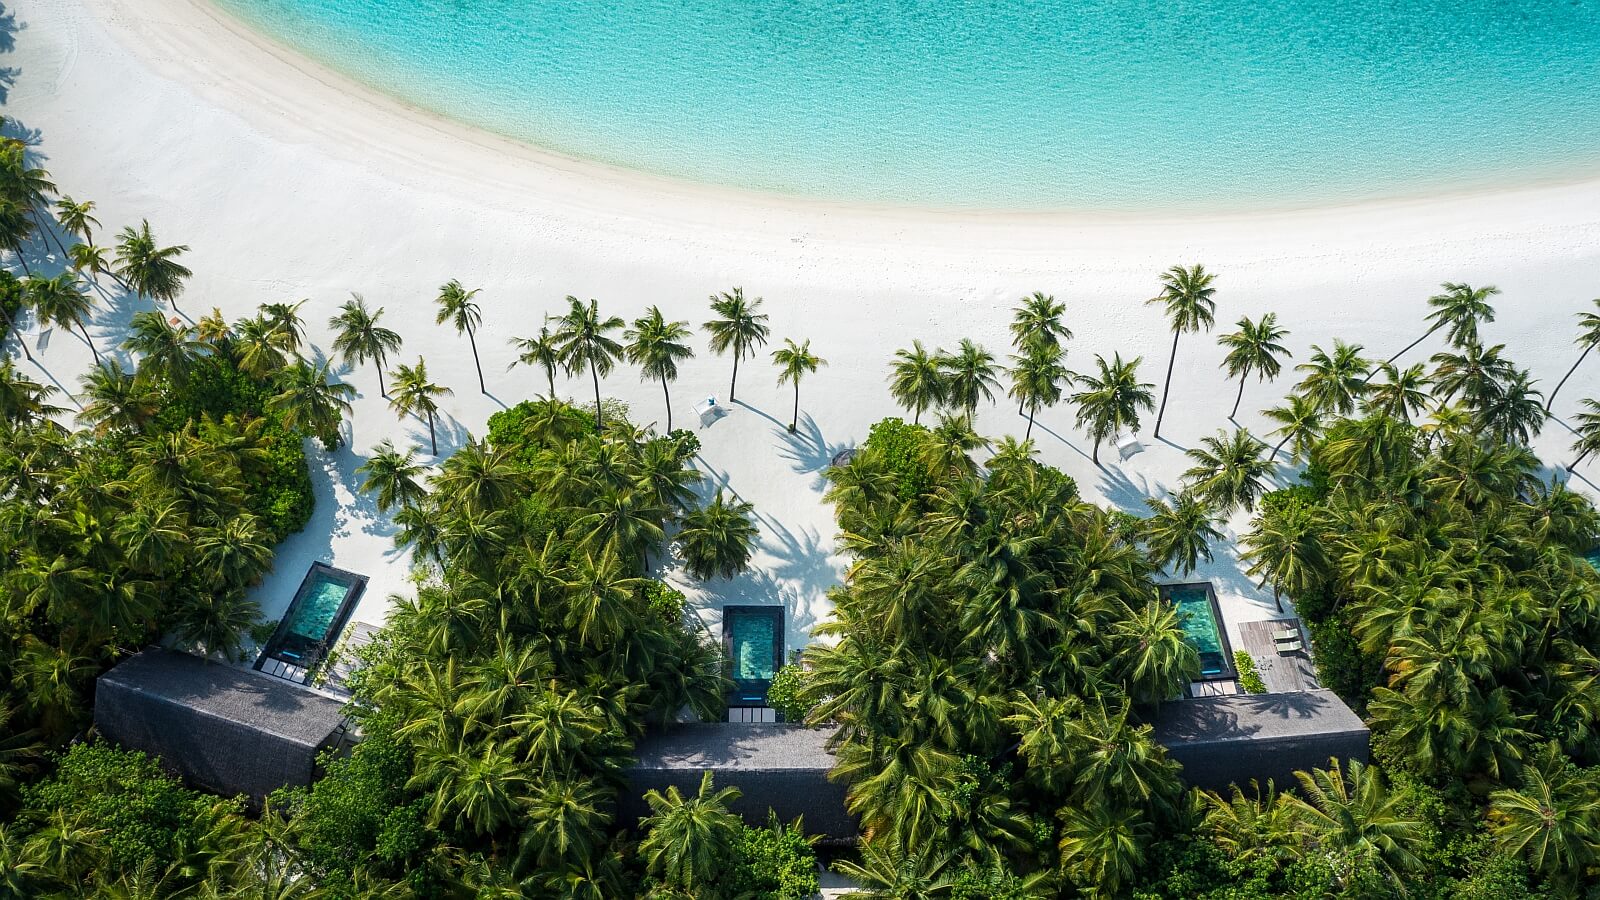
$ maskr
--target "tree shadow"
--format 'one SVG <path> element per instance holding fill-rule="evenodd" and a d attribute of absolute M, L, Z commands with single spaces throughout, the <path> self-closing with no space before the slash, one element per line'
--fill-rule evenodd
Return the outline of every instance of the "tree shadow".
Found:
<path fill-rule="evenodd" d="M 1164 483 L 1158 481 L 1152 485 L 1147 476 L 1140 475 L 1138 484 L 1119 467 L 1101 466 L 1097 489 L 1105 500 L 1122 511 L 1140 515 L 1148 514 L 1147 499 L 1170 492 Z"/>
<path fill-rule="evenodd" d="M 1036 418 L 1034 426 L 1036 430 L 1049 435 L 1068 447 L 1081 457 L 1093 463 L 1093 458 L 1091 454 L 1086 452 L 1073 441 L 1065 437 Z"/>

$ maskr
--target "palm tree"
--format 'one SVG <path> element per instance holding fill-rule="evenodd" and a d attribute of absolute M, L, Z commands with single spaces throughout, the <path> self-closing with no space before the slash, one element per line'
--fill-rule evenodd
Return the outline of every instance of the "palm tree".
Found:
<path fill-rule="evenodd" d="M 1422 364 L 1415 364 L 1402 371 L 1392 364 L 1385 362 L 1378 367 L 1385 374 L 1385 381 L 1370 388 L 1363 400 L 1363 408 L 1370 414 L 1380 414 L 1409 423 L 1413 416 L 1425 408 L 1431 398 L 1427 390 L 1431 383 Z"/>
<path fill-rule="evenodd" d="M 791 433 L 797 431 L 800 381 L 805 374 L 816 372 L 819 367 L 827 365 L 827 361 L 811 353 L 809 338 L 797 346 L 792 340 L 785 338 L 785 346 L 773 352 L 772 357 L 774 364 L 780 368 L 778 383 L 780 387 L 786 383 L 792 383 L 794 390 L 794 403 L 792 420 L 787 430 Z"/>
<path fill-rule="evenodd" d="M 1272 585 L 1276 601 L 1285 593 L 1293 597 L 1309 596 L 1329 576 L 1331 565 L 1312 511 L 1303 507 L 1290 507 L 1278 515 L 1257 520 L 1255 526 L 1244 538 L 1245 551 L 1240 557 L 1250 564 L 1245 573 Z"/>
<path fill-rule="evenodd" d="M 1540 753 L 1535 763 L 1524 770 L 1520 789 L 1501 789 L 1490 794 L 1490 832 L 1503 852 L 1525 858 L 1535 871 L 1550 877 L 1556 885 L 1576 891 L 1582 873 L 1600 859 L 1600 817 L 1594 809 L 1595 776 L 1580 774 L 1555 744 L 1550 744 Z"/>
<path fill-rule="evenodd" d="M 624 352 L 622 346 L 607 333 L 624 327 L 624 321 L 619 317 L 601 318 L 596 300 L 590 299 L 587 305 L 570 295 L 566 298 L 569 305 L 567 313 L 554 319 L 557 328 L 553 336 L 558 346 L 559 359 L 570 377 L 588 368 L 594 383 L 596 430 L 604 428 L 598 377 L 608 374 Z"/>
<path fill-rule="evenodd" d="M 1299 811 L 1308 839 L 1330 854 L 1350 854 L 1371 858 L 1395 885 L 1404 884 L 1404 875 L 1414 870 L 1421 864 L 1410 849 L 1422 832 L 1425 824 L 1410 817 L 1399 798 L 1390 794 L 1379 772 L 1357 760 L 1350 760 L 1347 770 L 1333 757 L 1329 769 L 1295 773 L 1306 799 L 1294 795 L 1290 800 Z"/>
<path fill-rule="evenodd" d="M 1182 475 L 1199 495 L 1215 505 L 1226 515 L 1241 507 L 1247 511 L 1253 511 L 1255 502 L 1264 490 L 1263 481 L 1271 471 L 1272 463 L 1262 455 L 1266 446 L 1242 429 L 1236 429 L 1230 437 L 1224 432 L 1201 440 L 1201 447 L 1188 450 L 1185 454 L 1196 464 Z"/>
<path fill-rule="evenodd" d="M 303 299 L 296 302 L 275 302 L 260 305 L 260 315 L 278 337 L 279 344 L 289 353 L 298 356 L 304 337 L 304 325 L 298 311 L 309 301 Z"/>
<path fill-rule="evenodd" d="M 1097 376 L 1080 376 L 1078 381 L 1083 390 L 1069 398 L 1078 406 L 1076 421 L 1079 427 L 1087 427 L 1093 441 L 1092 461 L 1098 466 L 1098 448 L 1104 440 L 1126 429 L 1136 432 L 1139 427 L 1139 410 L 1149 411 L 1154 407 L 1151 384 L 1138 382 L 1137 367 L 1143 358 L 1137 358 L 1125 363 L 1117 352 L 1109 365 L 1102 356 L 1096 355 Z"/>
<path fill-rule="evenodd" d="M 1153 515 L 1140 525 L 1144 540 L 1152 559 L 1163 568 L 1176 567 L 1177 574 L 1187 574 L 1193 571 L 1201 558 L 1209 562 L 1213 557 L 1209 545 L 1223 539 L 1218 520 L 1203 499 L 1186 489 L 1174 497 L 1171 505 L 1155 498 L 1147 498 L 1146 503 Z"/>
<path fill-rule="evenodd" d="M 27 281 L 28 299 L 41 323 L 49 324 L 69 329 L 76 325 L 91 350 L 96 364 L 100 363 L 100 357 L 86 329 L 85 321 L 93 308 L 93 301 L 81 291 L 78 283 L 71 273 L 64 272 L 50 278 L 35 276 Z"/>
<path fill-rule="evenodd" d="M 1459 396 L 1470 411 L 1480 415 L 1504 393 L 1504 383 L 1515 376 L 1518 368 L 1503 355 L 1505 344 L 1499 344 L 1486 348 L 1475 342 L 1470 342 L 1458 352 L 1440 352 L 1430 359 L 1435 365 L 1434 381 L 1440 403 L 1449 403 Z"/>
<path fill-rule="evenodd" d="M 682 342 L 692 334 L 686 321 L 668 322 L 657 306 L 651 306 L 644 317 L 635 320 L 633 328 L 623 333 L 628 342 L 626 349 L 628 360 L 641 367 L 641 380 L 658 379 L 662 382 L 667 418 L 665 432 L 672 432 L 672 411 L 668 384 L 677 379 L 679 362 L 693 357 L 693 350 Z"/>
<path fill-rule="evenodd" d="M 1215 275 L 1204 270 L 1203 265 L 1197 264 L 1191 267 L 1173 266 L 1161 276 L 1163 287 L 1161 293 L 1146 303 L 1163 305 L 1174 335 L 1167 376 L 1153 436 L 1158 438 L 1168 398 L 1179 338 L 1182 333 L 1208 330 L 1212 327 L 1215 304 L 1213 299 Z"/>
<path fill-rule="evenodd" d="M 137 432 L 160 411 L 160 397 L 146 382 L 125 371 L 116 359 L 105 359 L 79 379 L 82 386 L 81 395 L 86 401 L 78 414 L 78 420 L 94 428 L 97 435 L 113 429 Z"/>
<path fill-rule="evenodd" d="M 64 195 L 56 201 L 57 219 L 63 228 L 75 236 L 81 236 L 83 244 L 93 246 L 92 227 L 99 227 L 100 223 L 94 216 L 95 203 L 91 201 L 77 202 L 69 195 Z"/>
<path fill-rule="evenodd" d="M 560 349 L 555 336 L 548 327 L 541 327 L 538 336 L 530 338 L 511 338 L 512 345 L 520 351 L 518 358 L 508 369 L 518 364 L 539 366 L 547 376 L 548 390 L 548 398 L 553 400 L 555 396 L 553 379 L 554 373 L 560 364 Z"/>
<path fill-rule="evenodd" d="M 1370 363 L 1360 355 L 1363 348 L 1358 344 L 1347 344 L 1335 338 L 1333 353 L 1329 353 L 1313 343 L 1311 356 L 1308 362 L 1296 366 L 1296 370 L 1308 373 L 1295 390 L 1320 410 L 1349 416 L 1355 409 L 1358 401 L 1366 392 Z"/>
<path fill-rule="evenodd" d="M 993 389 L 999 385 L 992 355 L 969 339 L 963 339 L 956 354 L 939 356 L 938 361 L 945 387 L 945 400 L 948 405 L 963 410 L 969 417 L 973 415 L 980 400 L 992 401 L 994 397 Z"/>
<path fill-rule="evenodd" d="M 439 308 L 436 317 L 436 325 L 450 321 L 458 334 L 464 333 L 468 336 L 480 385 L 480 393 L 487 393 L 475 340 L 475 331 L 481 323 L 480 307 L 473 300 L 479 289 L 466 290 L 458 279 L 452 279 L 441 287 L 436 302 Z"/>
<path fill-rule="evenodd" d="M 606 830 L 611 818 L 604 810 L 607 798 L 599 784 L 567 778 L 555 778 L 540 784 L 528 802 L 527 823 L 519 842 L 518 868 L 530 870 L 557 870 L 569 864 L 577 864 L 594 856 L 605 844 Z"/>
<path fill-rule="evenodd" d="M 1135 881 L 1144 860 L 1144 847 L 1153 836 L 1154 829 L 1138 809 L 1114 808 L 1110 804 L 1096 803 L 1083 808 L 1069 806 L 1062 808 L 1059 847 L 1062 867 L 1086 896 L 1104 898 L 1121 897 L 1125 887 Z"/>
<path fill-rule="evenodd" d="M 942 405 L 947 401 L 945 379 L 941 369 L 939 352 L 930 354 L 918 340 L 914 340 L 911 350 L 898 350 L 891 366 L 890 394 L 901 406 L 914 412 L 914 424 L 919 424 L 921 413 L 928 408 Z"/>
<path fill-rule="evenodd" d="M 1019 413 L 1025 408 L 1028 419 L 1024 440 L 1029 440 L 1038 408 L 1052 406 L 1062 398 L 1064 381 L 1070 383 L 1073 376 L 1062 363 L 1065 354 L 1059 345 L 1038 342 L 1029 345 L 1023 355 L 1012 357 L 1014 364 L 1010 371 L 1012 384 L 1008 394 L 1019 402 Z"/>
<path fill-rule="evenodd" d="M 421 484 L 422 467 L 413 462 L 414 450 L 399 451 L 390 440 L 386 439 L 373 448 L 371 455 L 355 472 L 364 477 L 359 489 L 367 493 L 376 492 L 376 505 L 380 512 L 386 513 L 397 507 L 409 507 L 418 503 L 428 494 Z"/>
<path fill-rule="evenodd" d="M 1129 610 L 1113 624 L 1109 634 L 1118 651 L 1116 657 L 1122 680 L 1128 686 L 1130 699 L 1137 703 L 1153 704 L 1179 697 L 1183 687 L 1200 676 L 1201 662 L 1198 652 L 1187 638 L 1178 607 L 1167 602 L 1149 602 L 1136 610 Z"/>
<path fill-rule="evenodd" d="M 286 333 L 262 315 L 240 320 L 233 330 L 232 345 L 236 354 L 239 368 L 257 378 L 267 379 L 286 365 L 288 348 L 286 341 Z"/>
<path fill-rule="evenodd" d="M 1576 429 L 1578 436 L 1573 445 L 1573 450 L 1578 454 L 1566 468 L 1570 474 L 1579 463 L 1600 448 L 1600 403 L 1593 399 L 1585 398 L 1580 403 L 1586 409 L 1575 416 L 1578 423 Z"/>
<path fill-rule="evenodd" d="M 733 374 L 730 383 L 729 401 L 734 403 L 738 366 L 741 358 L 753 356 L 757 347 L 766 345 L 770 330 L 766 323 L 768 316 L 757 312 L 763 300 L 759 297 L 747 302 L 741 287 L 735 287 L 732 291 L 710 296 L 711 309 L 719 318 L 706 322 L 703 326 L 710 335 L 710 349 L 719 355 L 731 349 L 733 358 Z"/>
<path fill-rule="evenodd" d="M 860 888 L 855 895 L 866 900 L 935 900 L 948 897 L 956 884 L 952 877 L 954 851 L 934 846 L 922 847 L 916 852 L 901 847 L 897 841 L 869 840 L 861 844 L 858 861 L 843 859 L 834 864 L 835 869 Z"/>
<path fill-rule="evenodd" d="M 339 426 L 344 416 L 350 412 L 355 389 L 350 384 L 333 381 L 330 364 L 325 360 L 314 364 L 302 360 L 279 372 L 276 381 L 278 392 L 267 400 L 266 407 L 277 413 L 286 427 L 318 436 L 327 450 L 332 451 L 340 442 Z"/>
<path fill-rule="evenodd" d="M 19 312 L 27 305 L 27 289 L 25 283 L 16 279 L 9 270 L 0 270 L 0 316 L 4 316 L 4 331 L 0 333 L 0 346 L 18 328 L 13 312 Z M 25 338 L 19 333 L 18 340 L 27 361 L 33 361 Z"/>
<path fill-rule="evenodd" d="M 729 501 L 720 488 L 710 503 L 685 514 L 677 539 L 687 569 L 692 576 L 700 580 L 708 580 L 713 577 L 731 578 L 747 567 L 758 530 L 751 520 L 754 506 L 737 498 Z"/>
<path fill-rule="evenodd" d="M 1269 419 L 1280 424 L 1271 434 L 1282 436 L 1280 443 L 1273 448 L 1271 456 L 1275 458 L 1287 443 L 1294 442 L 1293 459 L 1307 458 L 1311 448 L 1320 436 L 1324 427 L 1324 410 L 1318 403 L 1304 396 L 1297 394 L 1289 396 L 1287 405 L 1267 410 L 1264 414 Z"/>
<path fill-rule="evenodd" d="M 174 631 L 180 643 L 193 650 L 200 650 L 205 655 L 227 660 L 241 659 L 243 648 L 242 636 L 256 621 L 260 614 L 259 604 L 247 597 L 241 589 L 225 591 L 218 590 L 197 592 L 184 598 L 175 611 Z"/>
<path fill-rule="evenodd" d="M 139 294 L 158 301 L 167 301 L 176 310 L 176 299 L 182 293 L 184 281 L 193 274 L 189 269 L 177 262 L 177 258 L 189 250 L 187 244 L 159 248 L 147 220 L 143 220 L 139 229 L 127 225 L 120 234 L 116 257 L 118 274 Z"/>
<path fill-rule="evenodd" d="M 1426 317 L 1432 324 L 1424 334 L 1385 361 L 1391 364 L 1440 329 L 1448 327 L 1448 338 L 1451 344 L 1460 347 L 1477 342 L 1477 327 L 1480 322 L 1494 322 L 1494 311 L 1487 299 L 1499 293 L 1499 289 L 1492 286 L 1475 289 L 1466 284 L 1446 282 L 1442 285 L 1444 292 L 1430 297 L 1427 302 L 1433 311 Z"/>
<path fill-rule="evenodd" d="M 18 373 L 11 358 L 0 359 L 0 422 L 19 423 L 30 423 L 40 421 L 63 410 L 45 402 L 58 391 L 55 387 L 38 383 Z"/>
<path fill-rule="evenodd" d="M 194 338 L 192 328 L 173 325 L 158 311 L 146 310 L 135 314 L 130 321 L 130 333 L 123 343 L 125 347 L 141 356 L 137 371 L 141 375 L 148 373 L 165 377 L 175 385 L 182 386 L 187 382 L 188 374 L 205 349 L 205 345 Z"/>
<path fill-rule="evenodd" d="M 1260 322 L 1253 322 L 1247 317 L 1242 317 L 1237 324 L 1239 330 L 1219 337 L 1219 343 L 1230 349 L 1223 362 L 1229 377 L 1240 379 L 1240 388 L 1229 418 L 1233 419 L 1237 414 L 1248 377 L 1254 371 L 1259 381 L 1270 381 L 1276 378 L 1281 370 L 1280 356 L 1293 356 L 1279 341 L 1288 335 L 1288 330 L 1277 327 L 1275 312 L 1262 315 Z"/>
<path fill-rule="evenodd" d="M 450 389 L 429 382 L 424 360 L 420 356 L 415 367 L 400 365 L 393 374 L 397 392 L 391 400 L 391 408 L 402 418 L 408 415 L 425 416 L 428 422 L 432 455 L 438 456 L 435 425 L 435 419 L 438 409 L 436 399 L 453 393 Z"/>
<path fill-rule="evenodd" d="M 1579 336 L 1576 341 L 1583 349 L 1582 353 L 1547 398 L 1545 412 L 1549 412 L 1556 395 L 1589 354 L 1600 341 L 1600 312 L 1585 312 L 1579 314 L 1580 324 Z M 1592 301 L 1600 310 L 1600 297 Z"/>
<path fill-rule="evenodd" d="M 1542 430 L 1547 414 L 1541 402 L 1541 392 L 1534 387 L 1528 371 L 1523 369 L 1513 369 L 1486 406 L 1475 411 L 1476 424 L 1480 431 L 1499 443 L 1525 446 Z"/>
<path fill-rule="evenodd" d="M 102 275 L 109 275 L 127 290 L 127 286 L 112 269 L 108 260 L 108 248 L 79 243 L 68 249 L 67 256 L 71 269 L 76 273 L 88 272 L 92 282 Z"/>
<path fill-rule="evenodd" d="M 1065 312 L 1065 305 L 1057 302 L 1054 297 L 1036 291 L 1022 299 L 1022 304 L 1015 309 L 1013 320 L 1010 326 L 1016 348 L 1024 352 L 1034 345 L 1057 346 L 1073 336 L 1070 330 L 1062 324 L 1061 319 Z"/>
<path fill-rule="evenodd" d="M 329 319 L 329 328 L 336 331 L 332 346 L 346 365 L 355 365 L 371 359 L 377 368 L 381 397 L 388 398 L 383 376 L 387 354 L 398 354 L 403 341 L 397 333 L 378 324 L 384 312 L 382 306 L 374 312 L 367 309 L 363 296 L 353 292 L 352 298 L 341 306 L 339 314 Z"/>
<path fill-rule="evenodd" d="M 701 887 L 716 882 L 742 831 L 742 820 L 727 810 L 727 805 L 738 800 L 742 793 L 736 788 L 714 789 L 713 773 L 705 771 L 696 796 L 686 800 L 675 786 L 669 786 L 665 794 L 653 789 L 646 792 L 645 799 L 653 813 L 639 823 L 646 833 L 638 848 L 650 873 L 692 896 L 697 895 Z"/>

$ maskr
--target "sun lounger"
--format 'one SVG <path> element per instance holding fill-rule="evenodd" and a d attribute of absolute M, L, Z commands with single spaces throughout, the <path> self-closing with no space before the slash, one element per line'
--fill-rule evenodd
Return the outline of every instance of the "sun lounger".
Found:
<path fill-rule="evenodd" d="M 703 428 L 707 426 L 726 413 L 726 409 L 718 404 L 717 399 L 713 396 L 705 399 L 694 405 L 693 410 Z"/>
<path fill-rule="evenodd" d="M 1303 643 L 1297 639 L 1290 641 L 1285 641 L 1276 643 L 1276 649 L 1279 655 L 1287 655 L 1298 652 L 1303 651 Z"/>
<path fill-rule="evenodd" d="M 1279 643 L 1287 641 L 1296 641 L 1300 639 L 1300 634 L 1298 628 L 1289 628 L 1274 632 L 1273 637 L 1274 641 Z"/>
<path fill-rule="evenodd" d="M 1131 435 L 1118 441 L 1116 446 L 1120 459 L 1124 461 L 1137 454 L 1144 449 L 1137 437 Z"/>

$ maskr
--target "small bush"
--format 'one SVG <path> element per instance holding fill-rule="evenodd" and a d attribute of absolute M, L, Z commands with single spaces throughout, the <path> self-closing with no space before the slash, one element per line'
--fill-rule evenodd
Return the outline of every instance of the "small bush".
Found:
<path fill-rule="evenodd" d="M 873 425 L 862 449 L 895 477 L 898 498 L 909 501 L 928 491 L 933 484 L 925 457 L 931 434 L 926 427 L 904 423 L 900 418 L 889 417 Z"/>
<path fill-rule="evenodd" d="M 815 855 L 810 842 L 804 834 L 800 820 L 786 826 L 772 815 L 766 828 L 744 828 L 735 848 L 735 860 L 729 874 L 726 895 L 761 900 L 802 900 L 816 895 L 820 890 Z"/>
<path fill-rule="evenodd" d="M 792 664 L 784 666 L 775 674 L 767 692 L 767 704 L 781 715 L 786 722 L 803 723 L 811 707 L 800 700 L 808 674 L 801 666 Z"/>
<path fill-rule="evenodd" d="M 1247 651 L 1237 650 L 1234 654 L 1235 663 L 1239 676 L 1240 685 L 1248 694 L 1262 694 L 1267 692 L 1267 688 L 1260 674 L 1253 657 Z"/>
<path fill-rule="evenodd" d="M 687 601 L 685 595 L 676 589 L 660 581 L 650 580 L 645 582 L 641 592 L 645 605 L 662 619 L 663 623 L 671 627 L 678 627 L 683 621 Z"/>

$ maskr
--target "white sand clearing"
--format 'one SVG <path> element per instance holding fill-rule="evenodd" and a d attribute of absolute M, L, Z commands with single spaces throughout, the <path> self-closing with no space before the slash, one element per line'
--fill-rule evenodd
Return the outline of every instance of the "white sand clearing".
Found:
<path fill-rule="evenodd" d="M 1235 389 L 1220 370 L 1215 336 L 1242 316 L 1277 311 L 1298 360 L 1337 335 L 1386 356 L 1422 332 L 1426 298 L 1445 280 L 1499 284 L 1499 319 L 1484 331 L 1550 387 L 1574 360 L 1573 316 L 1600 293 L 1600 180 L 1395 203 L 1205 219 L 983 214 L 849 208 L 672 183 L 552 156 L 416 113 L 255 38 L 197 0 L 25 0 L 14 8 L 13 84 L 4 113 L 37 137 L 39 158 L 67 193 L 96 200 L 108 231 L 147 216 L 163 241 L 188 243 L 195 276 L 179 306 L 194 317 L 217 305 L 232 319 L 267 301 L 306 298 L 312 343 L 327 348 L 326 320 L 351 291 L 361 291 L 405 337 L 404 359 L 424 356 L 435 379 L 455 389 L 440 436 L 442 453 L 483 431 L 489 414 L 543 390 L 540 374 L 508 369 L 511 336 L 531 335 L 567 294 L 598 298 L 604 311 L 633 319 L 650 303 L 699 327 L 709 293 L 739 285 L 764 300 L 775 340 L 808 338 L 830 365 L 803 383 L 799 434 L 786 434 L 791 399 L 764 358 L 741 368 L 739 399 L 744 403 L 701 433 L 707 486 L 725 485 L 758 508 L 762 543 L 748 576 L 702 586 L 669 572 L 693 597 L 714 634 L 722 603 L 785 603 L 788 648 L 799 647 L 829 606 L 823 593 L 841 574 L 820 472 L 834 453 L 862 441 L 871 422 L 898 413 L 884 389 L 888 358 L 914 338 L 947 347 L 968 336 L 1004 358 L 1010 309 L 1022 294 L 1042 289 L 1069 303 L 1070 366 L 1088 371 L 1095 353 L 1144 356 L 1143 379 L 1160 385 L 1170 339 L 1159 309 L 1144 305 L 1167 265 L 1200 262 L 1220 273 L 1216 332 L 1182 340 L 1163 437 L 1123 464 L 1108 447 L 1097 470 L 1066 406 L 1042 413 L 1034 435 L 1044 460 L 1072 474 L 1088 498 L 1133 511 L 1178 485 L 1186 447 L 1224 427 Z M 319 506 L 308 528 L 287 542 L 257 596 L 269 617 L 279 617 L 313 559 L 372 576 L 357 620 L 381 623 L 389 592 L 406 590 L 406 560 L 391 548 L 391 528 L 356 491 L 354 469 L 378 440 L 426 444 L 425 426 L 393 416 L 367 367 L 344 374 L 361 390 L 345 450 L 313 456 Z M 492 396 L 479 395 L 465 339 L 432 321 L 436 288 L 452 276 L 481 289 L 486 321 L 478 340 Z M 1214 580 L 1230 623 L 1276 615 L 1270 595 L 1254 589 L 1228 546 L 1197 576 Z M 703 349 L 674 387 L 676 421 L 689 424 L 691 404 L 710 394 L 727 402 L 729 361 L 706 354 Z M 72 386 L 91 361 L 81 339 L 57 333 L 29 374 Z M 659 388 L 622 367 L 602 384 L 644 423 L 664 419 Z M 1290 385 L 1250 385 L 1238 420 L 1254 430 Z M 137 303 L 121 300 L 104 308 L 90 330 L 102 347 L 116 343 Z M 1600 389 L 1600 362 L 1592 362 L 1566 386 L 1555 409 L 1562 416 Z M 980 411 L 981 431 L 1020 434 L 1024 424 L 1005 400 Z M 1558 418 L 1535 445 L 1550 464 L 1567 461 L 1570 436 Z M 557 386 L 581 401 L 590 391 L 586 376 Z M 1412 352 L 1419 361 L 1439 348 L 1433 340 Z"/>

